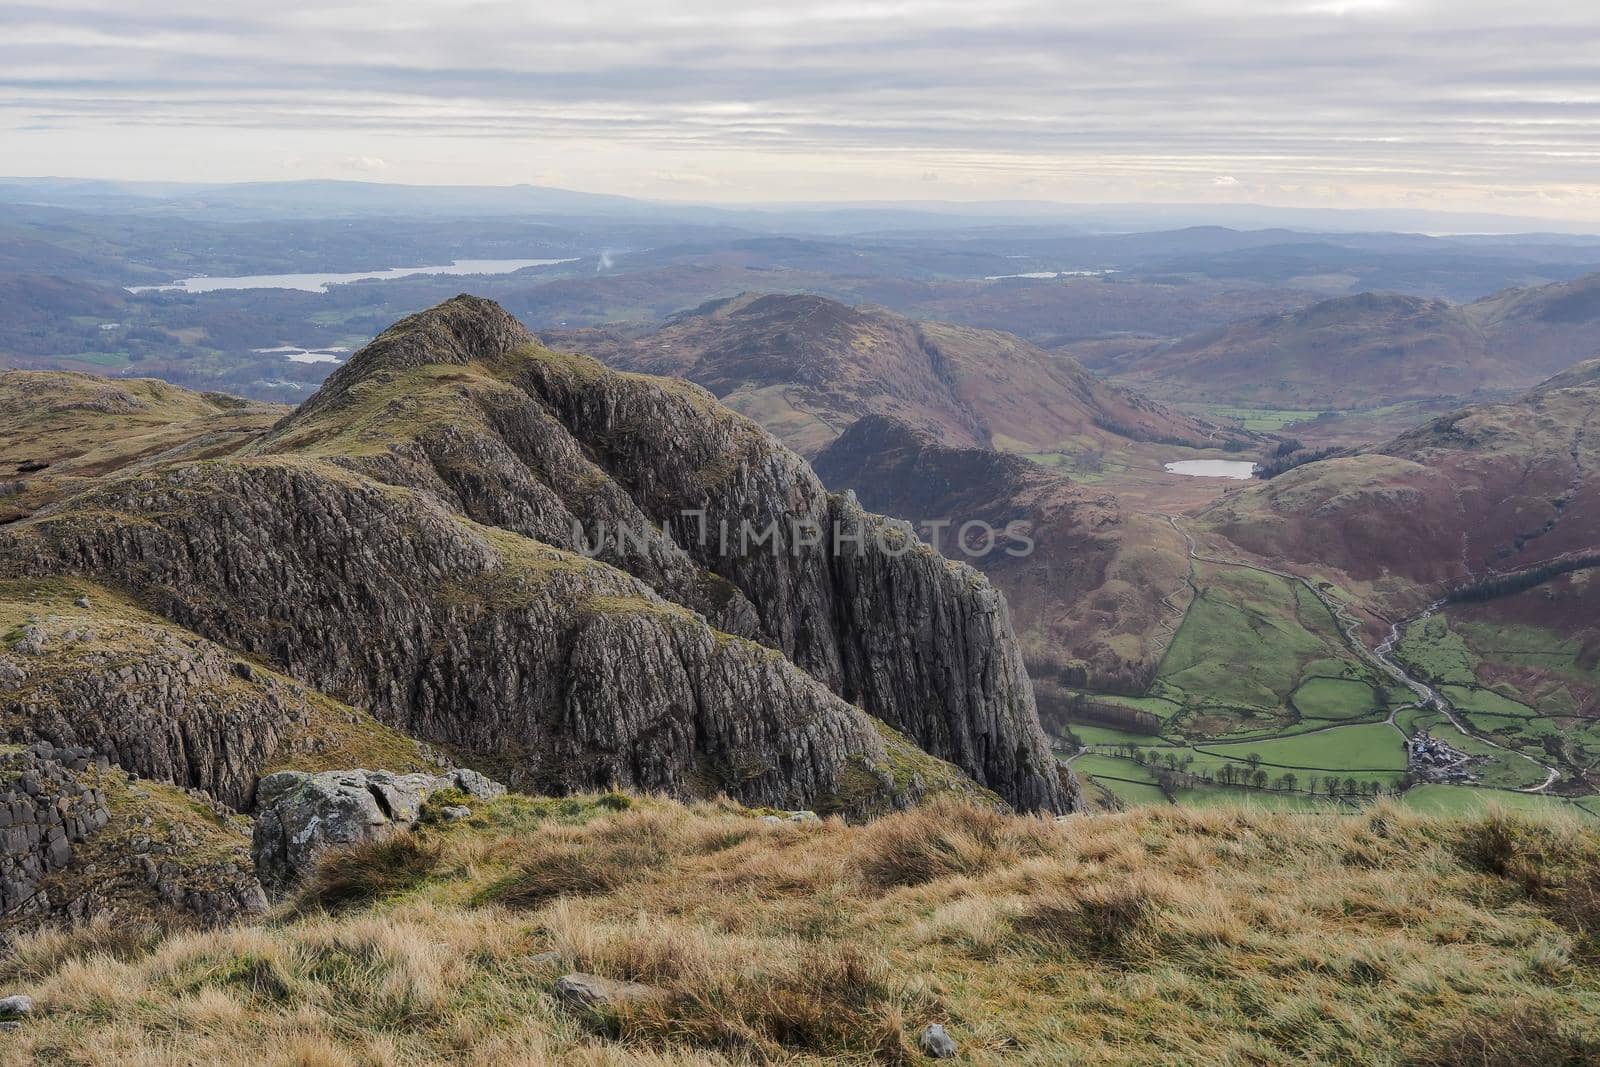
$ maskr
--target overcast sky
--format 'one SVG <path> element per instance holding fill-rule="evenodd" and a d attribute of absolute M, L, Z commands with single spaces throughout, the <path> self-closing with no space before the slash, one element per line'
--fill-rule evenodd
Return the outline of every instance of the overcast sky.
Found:
<path fill-rule="evenodd" d="M 1430 207 L 1600 219 L 1600 3 L 1595 0 L 1099 0 L 1095 3 L 968 0 L 541 2 L 387 0 L 386 4 L 67 1 L 0 3 L 0 174 L 211 180 L 341 177 L 422 183 L 547 184 L 600 192 L 713 201 L 868 199 L 1053 199 L 1075 201 L 1251 201 L 1291 205 Z"/>

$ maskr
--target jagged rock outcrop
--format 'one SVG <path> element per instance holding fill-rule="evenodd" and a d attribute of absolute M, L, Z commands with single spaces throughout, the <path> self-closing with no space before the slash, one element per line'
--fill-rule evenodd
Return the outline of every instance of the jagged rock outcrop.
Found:
<path fill-rule="evenodd" d="M 0 944 L 22 930 L 61 920 L 80 922 L 104 915 L 138 921 L 158 916 L 162 922 L 210 926 L 264 911 L 268 902 L 248 860 L 240 819 L 199 791 L 186 793 L 168 786 L 134 782 L 100 755 L 82 747 L 58 748 L 43 740 L 0 752 Z"/>
<path fill-rule="evenodd" d="M 774 646 L 834 692 L 894 726 L 936 756 L 950 760 L 1020 808 L 1066 810 L 1073 805 L 1042 732 L 1003 600 L 971 569 L 949 563 L 844 496 L 829 494 L 798 455 L 691 384 L 609 372 L 590 359 L 549 353 L 492 302 L 462 297 L 396 325 L 330 377 L 321 392 L 262 440 L 258 452 L 322 455 L 381 480 L 424 490 L 477 520 L 574 548 L 573 523 L 605 560 L 645 580 L 664 596 L 713 620 L 715 625 Z M 421 386 L 418 375 L 455 390 L 443 408 L 406 402 Z M 377 451 L 367 445 L 373 436 L 397 442 Z M 352 423 L 367 428 L 367 437 L 345 432 Z"/>
<path fill-rule="evenodd" d="M 73 857 L 73 847 L 104 827 L 110 817 L 104 792 L 80 782 L 71 770 L 87 767 L 94 757 L 87 750 L 72 748 L 59 753 L 46 741 L 27 749 L 0 754 L 0 915 L 23 911 L 49 911 L 53 905 L 41 884 L 47 873 L 65 868 Z"/>
<path fill-rule="evenodd" d="M 202 791 L 236 810 L 249 809 L 260 773 L 272 763 L 337 761 L 345 751 L 378 748 L 412 766 L 428 762 L 415 743 L 384 729 L 360 712 L 240 657 L 237 653 L 128 606 L 109 592 L 96 589 L 93 596 L 77 593 L 83 586 L 59 586 L 48 595 L 36 585 L 0 581 L 0 611 L 27 614 L 0 660 L 0 729 L 11 742 L 26 743 L 41 738 L 57 746 L 83 746 L 99 757 L 142 777 Z"/>
<path fill-rule="evenodd" d="M 506 787 L 470 770 L 458 769 L 442 775 L 404 774 L 356 769 L 313 774 L 291 771 L 278 772 L 262 779 L 258 788 L 252 852 L 258 876 L 269 892 L 280 894 L 305 877 L 325 848 L 359 843 L 412 827 L 418 821 L 424 804 L 433 794 L 452 789 L 485 801 L 504 794 Z"/>
<path fill-rule="evenodd" d="M 548 353 L 494 304 L 463 297 L 400 323 L 340 369 L 317 396 L 254 443 L 202 462 L 180 456 L 123 469 L 0 530 L 0 578 L 76 575 L 124 588 L 160 616 L 205 639 L 151 667 L 151 681 L 180 698 L 160 705 L 149 739 L 130 729 L 54 723 L 62 738 L 89 740 L 149 772 L 241 802 L 273 736 L 294 730 L 267 696 L 242 735 L 214 716 L 186 714 L 191 676 L 203 691 L 234 666 L 226 647 L 408 734 L 492 759 L 515 787 L 557 792 L 618 786 L 700 796 L 724 792 L 749 804 L 862 814 L 905 804 L 932 788 L 978 789 L 944 758 L 1019 808 L 1063 811 L 1075 804 L 1044 739 L 1003 601 L 975 571 L 949 563 L 847 497 L 828 494 L 800 458 L 693 386 L 609 372 L 591 360 Z M 94 694 L 130 725 L 146 714 L 108 684 Z M 633 533 L 591 559 L 572 549 L 621 526 Z M 723 529 L 779 532 L 780 544 L 725 543 Z"/>

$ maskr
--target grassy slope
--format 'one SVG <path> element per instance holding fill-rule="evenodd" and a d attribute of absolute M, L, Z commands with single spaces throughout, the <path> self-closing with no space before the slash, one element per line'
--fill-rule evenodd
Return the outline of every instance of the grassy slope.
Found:
<path fill-rule="evenodd" d="M 1595 942 L 1600 836 L 1573 823 L 1487 815 L 1449 822 L 1388 808 L 1356 817 L 1156 809 L 1052 823 L 948 805 L 890 817 L 865 827 L 766 825 L 734 810 L 614 797 L 553 801 L 511 797 L 479 810 L 470 822 L 363 849 L 325 867 L 319 892 L 344 906 L 331 916 L 309 899 L 264 926 L 163 938 L 142 927 L 104 926 L 28 938 L 0 968 L 0 983 L 32 992 L 40 1013 L 7 1039 L 7 1058 L 70 1062 L 350 1064 L 908 1062 L 917 1030 L 941 1020 L 973 1061 L 1017 1063 L 1588 1063 L 1600 1052 L 1600 945 Z M 555 976 L 572 968 L 662 986 L 666 999 L 616 1016 L 581 1018 L 559 1007 L 550 994 Z"/>
<path fill-rule="evenodd" d="M 89 479 L 184 450 L 194 458 L 226 454 L 283 416 L 288 409 L 193 392 L 152 379 L 120 379 L 113 381 L 74 373 L 9 371 L 0 374 L 0 479 L 24 475 L 16 492 L 0 497 L 0 521 L 13 521 L 80 488 Z"/>
<path fill-rule="evenodd" d="M 1274 575 L 1248 569 L 1201 565 L 1194 572 L 1201 592 L 1186 615 L 1161 666 L 1155 693 L 1180 700 L 1190 709 L 1188 728 L 1200 736 L 1292 724 L 1297 718 L 1290 700 L 1312 678 L 1342 678 L 1370 681 L 1369 671 L 1347 651 L 1332 616 L 1309 592 Z"/>

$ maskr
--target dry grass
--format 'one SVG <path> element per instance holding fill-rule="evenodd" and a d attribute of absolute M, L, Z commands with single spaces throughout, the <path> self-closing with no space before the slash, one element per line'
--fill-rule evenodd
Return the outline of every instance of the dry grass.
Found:
<path fill-rule="evenodd" d="M 108 924 L 28 938 L 4 964 L 0 984 L 34 994 L 40 1013 L 0 1045 L 0 1060 L 99 1064 L 664 1064 L 916 1062 L 915 1033 L 930 1020 L 945 1023 L 971 1061 L 1013 1064 L 1168 1063 L 1578 1064 L 1600 1061 L 1600 971 L 1592 954 L 1597 836 L 1591 828 L 1500 813 L 1453 823 L 1382 806 L 1362 816 L 1299 816 L 1167 808 L 1049 822 L 942 803 L 861 826 L 767 826 L 724 804 L 687 808 L 654 798 L 556 801 L 511 797 L 483 807 L 471 818 L 332 862 L 305 897 L 263 927 L 161 937 Z M 566 969 L 655 984 L 666 996 L 616 1015 L 580 1018 L 554 1003 L 551 984 Z"/>
<path fill-rule="evenodd" d="M 302 900 L 330 910 L 376 901 L 400 893 L 417 885 L 434 873 L 442 859 L 442 848 L 437 840 L 418 834 L 394 835 L 353 846 L 340 852 L 323 854 L 311 875 Z"/>

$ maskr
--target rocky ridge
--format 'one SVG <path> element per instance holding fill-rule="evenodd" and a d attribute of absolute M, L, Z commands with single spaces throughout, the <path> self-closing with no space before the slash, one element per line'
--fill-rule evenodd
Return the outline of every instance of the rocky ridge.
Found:
<path fill-rule="evenodd" d="M 429 492 L 447 508 L 564 548 L 580 548 L 574 528 L 588 541 L 605 540 L 596 557 L 637 575 L 665 597 L 707 617 L 716 627 L 775 647 L 811 676 L 1023 808 L 1069 806 L 1042 734 L 1004 603 L 972 569 L 942 559 L 840 494 L 830 494 L 800 457 L 693 385 L 609 371 L 591 359 L 543 351 L 522 327 L 492 303 L 464 297 L 396 325 L 332 376 L 322 391 L 253 448 L 264 454 L 317 455 L 386 482 Z M 419 377 L 449 386 L 448 400 L 417 402 Z M 618 529 L 644 535 L 645 551 L 619 544 Z M 750 547 L 750 538 L 775 530 L 779 544 Z M 818 531 L 821 543 L 805 546 L 803 530 Z"/>
<path fill-rule="evenodd" d="M 382 767 L 401 774 L 439 765 L 429 741 L 482 765 L 517 788 L 553 793 L 621 787 L 694 797 L 724 794 L 750 805 L 868 815 L 950 788 L 1031 810 L 1070 811 L 1076 794 L 1048 751 L 1002 597 L 972 569 L 948 562 L 848 496 L 828 493 L 800 458 L 695 387 L 607 371 L 591 360 L 549 353 L 493 304 L 463 297 L 397 325 L 343 368 L 312 401 L 263 434 L 219 399 L 191 402 L 168 386 L 130 392 L 71 375 L 49 381 L 53 407 L 73 428 L 52 437 L 49 418 L 34 430 L 42 460 L 19 460 L 15 515 L 0 530 L 0 724 L 12 740 L 65 746 L 152 781 L 127 787 L 127 798 L 168 811 L 172 832 L 143 846 L 153 868 L 131 879 L 208 917 L 255 908 L 260 894 L 235 878 L 241 850 L 230 819 L 263 803 L 256 784 L 273 771 Z M 738 553 L 694 532 L 727 524 L 856 533 Z M 174 867 L 193 834 L 217 840 L 198 882 Z M 119 446 L 114 421 L 144 415 L 154 451 Z M 638 524 L 629 542 L 589 555 L 593 533 Z M 129 837 L 89 838 L 100 865 Z M 93 462 L 71 447 L 75 434 L 106 442 Z M 179 816 L 188 788 L 217 814 Z M 29 375 L 8 374 L 0 386 L 37 389 Z M 154 412 L 170 408 L 183 426 L 168 433 Z M 30 485 L 54 467 L 48 493 Z"/>

